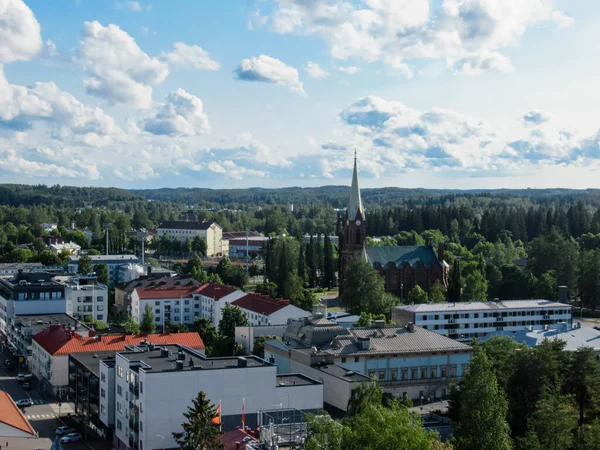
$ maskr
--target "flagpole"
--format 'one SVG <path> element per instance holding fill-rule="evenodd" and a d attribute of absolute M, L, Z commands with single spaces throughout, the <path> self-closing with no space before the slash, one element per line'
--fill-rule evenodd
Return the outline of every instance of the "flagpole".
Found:
<path fill-rule="evenodd" d="M 219 404 L 219 431 L 221 434 L 222 430 L 222 412 L 221 405 L 222 407 L 222 402 L 220 399 Z"/>
<path fill-rule="evenodd" d="M 243 398 L 242 401 L 242 428 L 244 431 L 245 427 L 245 398 Z"/>

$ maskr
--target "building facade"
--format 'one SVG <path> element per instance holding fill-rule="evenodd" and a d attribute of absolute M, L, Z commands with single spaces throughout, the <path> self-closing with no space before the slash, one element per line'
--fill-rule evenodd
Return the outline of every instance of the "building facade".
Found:
<path fill-rule="evenodd" d="M 113 286 L 119 283 L 119 282 L 128 281 L 133 278 L 128 278 L 127 271 L 120 271 L 120 267 L 137 266 L 141 267 L 136 272 L 138 276 L 142 269 L 137 256 L 133 255 L 89 255 L 92 261 L 92 265 L 100 264 L 104 264 L 107 266 L 109 274 L 109 286 Z M 68 269 L 70 273 L 76 274 L 78 270 L 78 266 L 79 256 L 73 256 L 69 258 Z"/>
<path fill-rule="evenodd" d="M 222 227 L 215 222 L 211 222 L 207 221 L 199 222 L 171 221 L 165 221 L 157 227 L 156 232 L 159 239 L 165 235 L 172 239 L 177 239 L 184 243 L 188 238 L 192 241 L 197 237 L 204 239 L 207 245 L 206 256 L 210 257 L 228 255 L 227 251 L 223 254 L 223 236 Z M 225 246 L 227 250 L 228 245 L 226 242 Z"/>
<path fill-rule="evenodd" d="M 273 299 L 269 296 L 259 294 L 249 293 L 232 302 L 232 305 L 240 307 L 247 317 L 249 326 L 267 326 L 272 325 L 287 324 L 290 319 L 296 319 L 302 317 L 309 317 L 311 313 L 295 306 L 291 304 L 289 300 L 279 298 Z"/>
<path fill-rule="evenodd" d="M 14 316 L 19 315 L 65 313 L 66 309 L 66 301 L 64 293 L 64 286 L 54 280 L 51 274 L 44 272 L 25 272 L 19 269 L 18 273 L 9 279 L 0 279 L 0 333 L 6 335 L 9 324 Z"/>
<path fill-rule="evenodd" d="M 63 283 L 65 287 L 66 307 L 67 313 L 79 320 L 89 322 L 98 320 L 106 322 L 108 317 L 108 286 L 98 282 L 96 277 L 84 276 L 76 276 Z"/>
<path fill-rule="evenodd" d="M 223 286 L 213 282 L 209 282 L 196 289 L 192 295 L 194 302 L 194 316 L 196 317 L 196 311 L 200 311 L 199 317 L 211 320 L 214 327 L 218 329 L 222 316 L 222 311 L 225 306 L 246 295 L 245 292 L 241 291 L 229 286 Z"/>
<path fill-rule="evenodd" d="M 565 322 L 570 328 L 572 324 L 572 306 L 566 304 L 544 300 L 511 300 L 509 301 L 473 302 L 425 304 L 398 306 L 392 308 L 392 320 L 399 325 L 404 325 L 412 323 L 431 331 L 461 341 L 468 342 L 473 338 L 478 338 L 495 331 L 518 331 L 530 328 L 536 330 L 547 328 L 556 328 L 559 323 Z"/>
<path fill-rule="evenodd" d="M 340 244 L 340 261 L 339 274 L 340 284 L 343 282 L 348 261 L 352 258 L 363 258 L 384 277 L 386 291 L 405 299 L 412 288 L 419 286 L 427 292 L 437 280 L 446 287 L 448 282 L 449 266 L 444 260 L 444 250 L 442 245 L 435 249 L 432 241 L 426 246 L 366 246 L 367 228 L 367 217 L 362 204 L 359 183 L 356 156 L 355 158 L 349 203 L 344 215 L 342 232 Z"/>

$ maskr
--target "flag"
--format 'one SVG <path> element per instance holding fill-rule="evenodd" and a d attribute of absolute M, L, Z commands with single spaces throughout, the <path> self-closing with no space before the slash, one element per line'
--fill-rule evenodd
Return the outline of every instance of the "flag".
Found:
<path fill-rule="evenodd" d="M 245 398 L 243 398 L 242 403 L 242 428 L 244 428 L 245 424 Z"/>
<path fill-rule="evenodd" d="M 213 424 L 221 425 L 221 402 L 220 402 L 217 408 L 216 412 L 216 416 L 213 418 L 211 420 Z"/>

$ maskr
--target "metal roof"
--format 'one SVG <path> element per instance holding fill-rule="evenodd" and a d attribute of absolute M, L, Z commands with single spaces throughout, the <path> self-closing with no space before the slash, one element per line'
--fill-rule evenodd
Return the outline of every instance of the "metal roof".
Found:
<path fill-rule="evenodd" d="M 571 308 L 571 305 L 540 299 L 535 300 L 510 300 L 482 302 L 467 302 L 445 303 L 433 303 L 398 306 L 392 307 L 416 313 L 422 313 L 470 311 L 502 310 L 511 309 L 530 309 L 535 308 L 562 307 Z"/>
<path fill-rule="evenodd" d="M 515 332 L 501 331 L 490 333 L 478 339 L 483 342 L 498 336 L 505 336 L 514 340 L 519 343 L 523 343 L 532 348 L 542 343 L 545 339 L 552 340 L 561 340 L 566 343 L 565 350 L 572 351 L 576 350 L 581 347 L 591 347 L 600 352 L 600 331 L 589 327 L 583 327 L 579 328 L 575 328 L 559 330 L 535 330 L 533 331 L 523 330 Z"/>
<path fill-rule="evenodd" d="M 443 265 L 439 261 L 433 248 L 429 246 L 367 246 L 365 249 L 367 259 L 373 266 L 380 265 L 386 268 L 393 265 L 400 268 L 406 264 L 416 268 L 421 262 L 426 267 L 432 267 L 436 265 Z"/>

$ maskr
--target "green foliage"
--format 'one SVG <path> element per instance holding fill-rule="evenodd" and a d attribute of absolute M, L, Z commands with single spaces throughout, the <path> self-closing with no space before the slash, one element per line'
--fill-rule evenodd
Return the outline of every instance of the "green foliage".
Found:
<path fill-rule="evenodd" d="M 83 254 L 79 256 L 78 264 L 78 268 L 77 271 L 79 274 L 86 275 L 92 272 L 92 261 L 91 257 L 85 254 Z"/>
<path fill-rule="evenodd" d="M 126 319 L 126 320 L 122 325 L 126 333 L 140 334 L 140 326 L 130 317 Z"/>
<path fill-rule="evenodd" d="M 94 323 L 94 329 L 100 331 L 106 330 L 108 327 L 104 321 L 100 320 L 96 320 Z"/>
<path fill-rule="evenodd" d="M 192 404 L 184 414 L 186 420 L 182 425 L 183 431 L 178 433 L 173 433 L 173 436 L 182 450 L 196 450 L 200 449 L 207 450 L 219 450 L 224 448 L 223 444 L 218 440 L 219 430 L 219 426 L 211 422 L 216 417 L 218 417 L 217 408 L 206 396 L 204 392 L 200 391 L 196 398 L 192 399 Z"/>
<path fill-rule="evenodd" d="M 189 331 L 188 327 L 184 324 L 174 323 L 170 321 L 166 321 L 165 324 L 165 332 L 168 333 L 184 333 Z"/>
<path fill-rule="evenodd" d="M 277 339 L 277 338 L 270 336 L 260 336 L 255 339 L 252 354 L 257 356 L 261 358 L 265 358 L 264 351 L 264 342 L 267 340 Z"/>
<path fill-rule="evenodd" d="M 156 332 L 156 327 L 154 309 L 150 304 L 146 304 L 144 310 L 141 321 L 140 326 L 140 332 L 147 334 L 151 334 Z"/>
<path fill-rule="evenodd" d="M 582 347 L 569 354 L 569 360 L 567 364 L 566 387 L 568 392 L 572 394 L 575 403 L 578 407 L 580 424 L 589 418 L 596 416 L 599 410 L 600 400 L 600 366 L 597 359 L 595 351 L 592 347 Z"/>
<path fill-rule="evenodd" d="M 360 414 L 369 406 L 378 406 L 382 404 L 382 397 L 383 393 L 381 388 L 377 384 L 375 380 L 372 381 L 360 383 L 352 390 L 348 405 L 347 411 L 349 416 Z"/>
<path fill-rule="evenodd" d="M 460 302 L 462 294 L 462 279 L 460 267 L 460 263 L 457 259 L 453 265 L 450 271 L 449 279 L 449 283 L 447 293 L 449 302 Z"/>
<path fill-rule="evenodd" d="M 512 444 L 509 427 L 506 418 L 508 407 L 504 392 L 498 388 L 498 383 L 491 364 L 484 351 L 476 351 L 468 371 L 461 384 L 460 401 L 460 421 L 455 430 L 453 446 L 455 450 L 508 450 L 512 449 Z"/>
<path fill-rule="evenodd" d="M 83 321 L 87 324 L 92 324 L 93 320 L 93 316 L 88 314 L 89 315 L 84 315 Z"/>
<path fill-rule="evenodd" d="M 219 323 L 219 332 L 221 336 L 231 338 L 235 338 L 235 326 L 247 326 L 248 322 L 247 318 L 243 311 L 237 306 L 233 306 L 230 304 L 226 304 L 222 311 L 222 317 Z"/>
<path fill-rule="evenodd" d="M 555 391 L 549 391 L 544 398 L 541 399 L 537 407 L 537 410 L 533 417 L 533 425 L 540 444 L 541 448 L 549 450 L 560 450 L 569 449 L 573 442 L 573 433 L 577 426 L 577 413 L 572 409 L 570 396 L 561 395 Z"/>
<path fill-rule="evenodd" d="M 439 280 L 435 280 L 429 292 L 429 303 L 442 303 L 446 301 L 446 289 Z"/>
<path fill-rule="evenodd" d="M 388 325 L 394 323 L 388 320 L 384 314 L 373 314 L 362 312 L 358 321 L 353 324 L 354 327 L 367 327 L 371 326 L 374 320 L 385 320 Z"/>
<path fill-rule="evenodd" d="M 471 273 L 465 277 L 464 282 L 464 290 L 462 298 L 463 301 L 486 301 L 487 299 L 488 284 L 486 279 L 483 273 L 477 270 Z"/>
<path fill-rule="evenodd" d="M 408 303 L 413 304 L 419 304 L 428 303 L 429 299 L 428 295 L 421 287 L 417 285 L 410 290 L 408 294 Z"/>
<path fill-rule="evenodd" d="M 219 339 L 219 335 L 217 329 L 213 326 L 212 321 L 206 318 L 196 318 L 192 326 L 192 330 L 198 333 L 202 339 L 207 349 L 215 347 Z M 207 354 L 211 352 L 207 350 Z"/>
<path fill-rule="evenodd" d="M 219 263 L 216 269 L 216 273 L 220 278 L 224 284 L 234 286 L 243 289 L 246 284 L 248 284 L 248 276 L 243 266 L 233 264 L 226 255 L 224 256 Z"/>
<path fill-rule="evenodd" d="M 100 263 L 102 264 L 96 264 L 94 267 L 94 271 L 96 275 L 98 282 L 105 284 L 108 284 L 109 280 L 109 272 L 108 267 L 106 264 Z"/>

